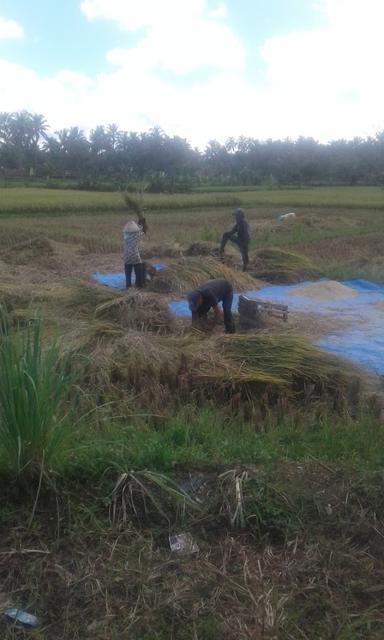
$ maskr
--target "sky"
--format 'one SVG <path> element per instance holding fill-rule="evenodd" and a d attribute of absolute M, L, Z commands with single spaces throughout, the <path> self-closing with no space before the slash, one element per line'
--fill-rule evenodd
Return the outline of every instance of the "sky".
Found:
<path fill-rule="evenodd" d="M 381 79 L 384 56 L 384 0 L 33 0 L 0 0 L 0 111 L 16 111 L 24 109 L 45 115 L 52 131 L 76 125 L 88 131 L 99 124 L 117 123 L 122 130 L 143 132 L 157 125 L 169 135 L 179 135 L 201 149 L 212 139 L 223 142 L 230 137 L 247 136 L 263 140 L 309 136 L 323 142 L 341 138 L 366 137 L 384 129 L 384 84 Z"/>

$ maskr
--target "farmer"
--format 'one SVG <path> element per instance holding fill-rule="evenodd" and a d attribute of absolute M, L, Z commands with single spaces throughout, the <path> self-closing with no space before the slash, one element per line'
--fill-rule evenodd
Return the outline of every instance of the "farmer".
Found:
<path fill-rule="evenodd" d="M 220 249 L 220 255 L 223 256 L 226 244 L 229 240 L 238 246 L 241 253 L 243 264 L 243 271 L 247 270 L 249 259 L 248 252 L 250 240 L 250 230 L 249 225 L 245 218 L 245 212 L 240 207 L 233 212 L 236 223 L 230 231 L 223 234 Z"/>
<path fill-rule="evenodd" d="M 145 269 L 139 253 L 139 245 L 141 236 L 148 231 L 145 218 L 140 218 L 138 224 L 133 220 L 128 221 L 123 230 L 124 258 L 124 262 L 126 282 L 126 289 L 131 287 L 132 268 L 135 272 L 135 281 L 136 287 L 141 288 L 145 286 Z"/>
<path fill-rule="evenodd" d="M 196 325 L 201 320 L 206 320 L 208 311 L 212 308 L 214 313 L 214 324 L 218 322 L 221 316 L 218 302 L 222 302 L 225 328 L 226 333 L 235 333 L 235 327 L 231 310 L 233 299 L 233 288 L 230 282 L 225 279 L 212 279 L 201 285 L 187 295 L 187 299 L 192 316 L 192 325 Z"/>

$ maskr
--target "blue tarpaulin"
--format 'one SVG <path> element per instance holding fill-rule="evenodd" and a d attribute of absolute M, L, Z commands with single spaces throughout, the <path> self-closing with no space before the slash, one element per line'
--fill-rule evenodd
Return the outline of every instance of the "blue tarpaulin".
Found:
<path fill-rule="evenodd" d="M 293 290 L 303 288 L 313 282 L 306 282 L 295 285 L 272 285 L 256 290 L 244 292 L 249 298 L 259 298 L 269 301 L 288 305 L 291 311 L 314 313 L 337 318 L 338 329 L 333 333 L 323 337 L 315 343 L 323 349 L 347 358 L 360 365 L 378 374 L 384 375 L 384 285 L 361 280 L 348 280 L 341 283 L 354 290 L 357 295 L 343 297 L 336 300 L 320 300 L 305 296 L 304 292 L 299 296 L 292 295 Z M 169 304 L 171 311 L 179 316 L 190 316 L 187 300 L 179 300 Z M 234 295 L 234 308 L 237 308 L 239 294 Z M 340 328 L 339 321 L 345 320 L 345 328 Z"/>
<path fill-rule="evenodd" d="M 125 274 L 123 272 L 102 273 L 96 272 L 91 274 L 92 279 L 101 284 L 113 288 L 121 289 L 125 289 L 126 285 Z M 161 263 L 151 265 L 158 270 L 166 269 L 166 265 Z M 132 283 L 135 284 L 135 274 L 133 269 L 132 276 Z"/>

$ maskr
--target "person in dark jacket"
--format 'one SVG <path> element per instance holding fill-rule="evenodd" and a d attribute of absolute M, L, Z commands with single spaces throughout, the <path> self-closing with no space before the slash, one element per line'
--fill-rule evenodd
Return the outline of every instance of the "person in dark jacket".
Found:
<path fill-rule="evenodd" d="M 234 215 L 236 223 L 231 231 L 223 233 L 220 249 L 220 255 L 224 254 L 225 247 L 227 242 L 231 241 L 239 247 L 241 253 L 243 264 L 243 271 L 247 271 L 249 260 L 248 252 L 250 240 L 250 230 L 249 225 L 245 218 L 245 212 L 239 208 L 234 211 Z"/>
<path fill-rule="evenodd" d="M 225 279 L 212 279 L 199 286 L 195 290 L 188 293 L 187 298 L 192 316 L 192 326 L 198 324 L 200 320 L 206 320 L 209 309 L 213 310 L 215 324 L 220 319 L 220 315 L 219 303 L 222 302 L 225 329 L 226 333 L 235 333 L 235 327 L 232 315 L 233 288 L 230 282 Z"/>

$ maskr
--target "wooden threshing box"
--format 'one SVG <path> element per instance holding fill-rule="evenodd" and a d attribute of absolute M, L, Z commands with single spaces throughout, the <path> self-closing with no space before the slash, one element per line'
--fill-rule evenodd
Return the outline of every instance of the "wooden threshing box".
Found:
<path fill-rule="evenodd" d="M 240 324 L 244 327 L 254 327 L 259 328 L 264 327 L 267 316 L 272 316 L 280 318 L 284 321 L 287 321 L 288 317 L 288 306 L 286 305 L 268 302 L 264 300 L 252 298 L 243 295 L 239 295 L 238 310 L 240 318 Z"/>

